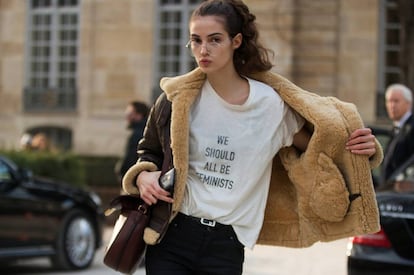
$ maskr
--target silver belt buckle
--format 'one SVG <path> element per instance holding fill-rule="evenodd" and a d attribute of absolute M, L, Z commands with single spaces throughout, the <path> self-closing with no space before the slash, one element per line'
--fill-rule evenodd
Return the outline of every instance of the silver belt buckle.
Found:
<path fill-rule="evenodd" d="M 212 227 L 215 227 L 216 223 L 216 221 L 203 218 L 201 218 L 200 221 L 201 224 Z"/>

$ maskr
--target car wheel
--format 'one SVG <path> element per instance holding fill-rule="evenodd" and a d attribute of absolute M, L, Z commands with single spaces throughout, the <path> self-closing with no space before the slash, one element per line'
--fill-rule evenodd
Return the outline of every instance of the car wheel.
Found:
<path fill-rule="evenodd" d="M 68 213 L 64 219 L 63 224 L 56 242 L 56 255 L 51 258 L 54 267 L 67 270 L 74 269 L 83 269 L 88 267 L 92 262 L 95 256 L 96 240 L 96 234 L 91 218 L 82 211 L 75 209 Z"/>

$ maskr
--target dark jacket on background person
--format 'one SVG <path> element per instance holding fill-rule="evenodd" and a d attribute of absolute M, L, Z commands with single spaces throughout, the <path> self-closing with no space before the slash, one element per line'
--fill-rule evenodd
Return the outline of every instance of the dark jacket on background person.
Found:
<path fill-rule="evenodd" d="M 125 148 L 124 155 L 120 162 L 116 172 L 121 180 L 125 174 L 131 166 L 133 166 L 137 162 L 138 158 L 137 150 L 138 144 L 142 137 L 146 123 L 146 119 L 140 120 L 142 121 L 132 123 L 128 128 L 132 130 L 132 132 L 129 136 Z"/>
<path fill-rule="evenodd" d="M 378 210 L 371 177 L 371 168 L 379 165 L 382 159 L 382 149 L 377 141 L 377 153 L 369 159 L 365 156 L 355 155 L 345 149 L 345 143 L 353 130 L 363 127 L 361 118 L 353 104 L 342 102 L 332 97 L 322 97 L 303 90 L 279 75 L 267 72 L 248 76 L 272 86 L 285 102 L 305 119 L 312 134 L 307 150 L 301 154 L 294 146 L 282 148 L 273 160 L 272 175 L 263 226 L 257 243 L 293 247 L 307 247 L 318 241 L 328 241 L 361 234 L 377 232 L 380 228 Z M 166 115 L 162 111 L 164 106 L 171 103 L 171 145 L 176 176 L 171 219 L 179 212 L 184 195 L 188 170 L 190 113 L 191 107 L 207 77 L 198 68 L 185 75 L 173 78 L 164 78 L 161 82 L 161 86 L 165 93 L 159 97 L 151 112 L 144 137 L 139 146 L 139 160 L 126 174 L 123 181 L 123 187 L 126 192 L 132 194 L 140 193 L 136 185 L 136 177 L 142 171 L 160 171 L 165 150 L 164 136 Z M 148 244 L 155 244 L 160 236 L 156 229 L 146 228 L 144 238 Z"/>
<path fill-rule="evenodd" d="M 405 122 L 403 126 L 399 129 L 398 134 L 391 133 L 391 137 L 392 136 L 385 150 L 383 166 L 382 165 L 383 172 L 383 176 L 382 183 L 384 183 L 388 180 L 392 173 L 394 171 L 402 164 L 410 158 L 414 153 L 414 117 L 412 114 Z"/>

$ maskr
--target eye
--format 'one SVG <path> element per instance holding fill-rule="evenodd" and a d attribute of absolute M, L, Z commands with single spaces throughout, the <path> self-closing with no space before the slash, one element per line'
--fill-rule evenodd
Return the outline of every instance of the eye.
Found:
<path fill-rule="evenodd" d="M 203 43 L 202 42 L 200 38 L 198 38 L 194 37 L 190 39 L 191 44 L 195 45 L 199 45 Z"/>
<path fill-rule="evenodd" d="M 221 39 L 220 37 L 214 37 L 213 38 L 212 37 L 210 41 L 211 43 L 220 44 L 222 40 Z"/>

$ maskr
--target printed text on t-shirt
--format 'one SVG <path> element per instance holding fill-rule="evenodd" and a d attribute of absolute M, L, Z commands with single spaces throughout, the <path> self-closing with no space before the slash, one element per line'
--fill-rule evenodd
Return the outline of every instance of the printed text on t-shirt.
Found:
<path fill-rule="evenodd" d="M 230 175 L 231 171 L 231 164 L 235 159 L 235 152 L 227 150 L 221 148 L 205 147 L 204 154 L 206 158 L 211 159 L 204 164 L 203 170 L 209 172 L 210 174 L 197 173 L 200 178 L 202 182 L 210 186 L 232 190 L 234 182 L 230 179 L 223 178 L 222 174 L 223 175 Z M 217 143 L 219 147 L 228 146 L 230 139 L 228 136 L 217 136 Z M 218 174 L 217 176 L 213 176 L 210 172 Z"/>

